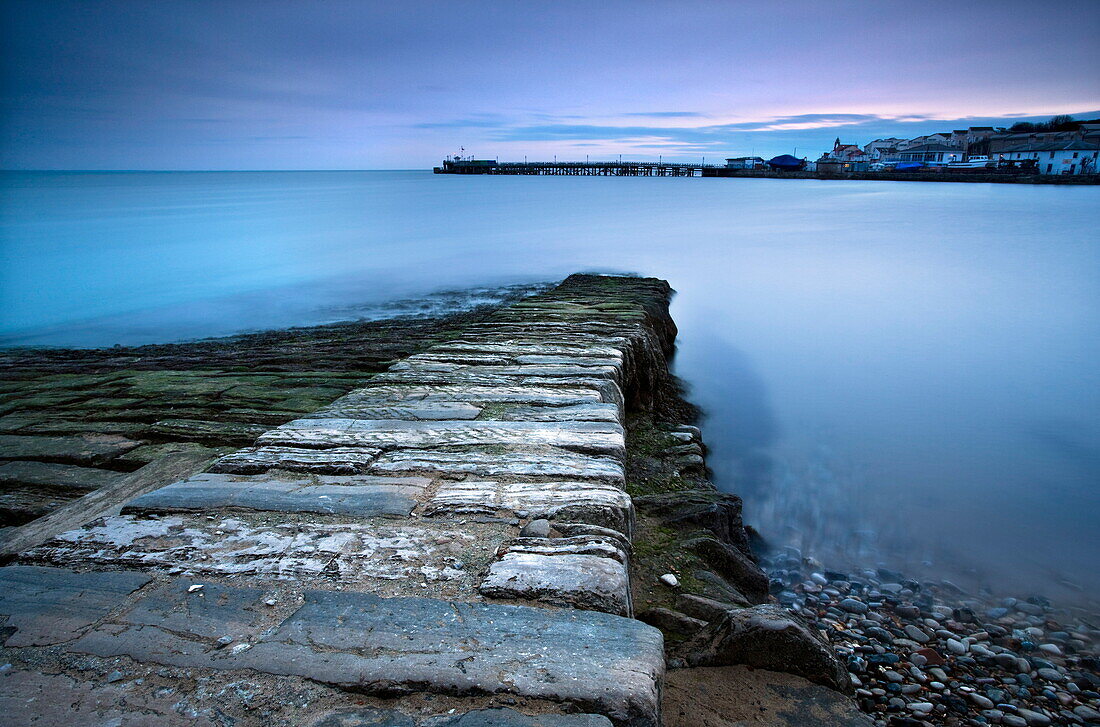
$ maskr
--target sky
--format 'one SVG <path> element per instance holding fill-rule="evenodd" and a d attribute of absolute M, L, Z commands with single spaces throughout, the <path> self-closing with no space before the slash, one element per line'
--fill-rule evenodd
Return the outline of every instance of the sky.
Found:
<path fill-rule="evenodd" d="M 925 2 L 796 0 L 757 2 L 475 1 L 162 0 L 6 0 L 0 4 L 0 167 L 7 169 L 395 169 L 428 167 L 461 150 L 480 158 L 529 159 L 719 159 L 732 156 L 790 153 L 815 158 L 838 137 L 849 143 L 1070 114 L 1080 118 L 1100 118 L 1100 3 L 1095 0 Z"/>

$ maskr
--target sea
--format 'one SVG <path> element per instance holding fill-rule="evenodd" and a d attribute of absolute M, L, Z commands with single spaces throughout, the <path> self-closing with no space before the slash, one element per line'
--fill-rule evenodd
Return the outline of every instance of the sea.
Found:
<path fill-rule="evenodd" d="M 775 547 L 791 547 L 836 567 L 885 567 L 1000 591 L 1092 600 L 1100 593 L 1100 187 L 752 179 L 449 176 L 422 171 L 326 172 L 0 172 L 0 346 L 108 346 L 185 340 L 254 330 L 394 315 L 422 315 L 497 300 L 517 287 L 554 281 L 579 270 L 665 277 L 677 291 L 672 312 L 681 332 L 674 368 L 705 413 L 704 434 L 717 485 L 744 498 L 746 519 Z"/>

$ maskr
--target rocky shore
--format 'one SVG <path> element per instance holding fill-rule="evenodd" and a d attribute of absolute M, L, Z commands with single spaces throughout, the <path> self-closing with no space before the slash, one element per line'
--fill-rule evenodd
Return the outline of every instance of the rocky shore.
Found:
<path fill-rule="evenodd" d="M 948 581 L 918 581 L 884 568 L 851 573 L 830 571 L 792 547 L 765 558 L 772 596 L 825 635 L 846 664 L 858 705 L 880 725 L 911 727 L 1002 725 L 1013 727 L 1100 724 L 1100 662 L 1097 657 L 1100 626 L 1095 614 L 1077 609 L 1060 608 L 1041 597 L 995 597 L 989 593 L 969 594 Z"/>

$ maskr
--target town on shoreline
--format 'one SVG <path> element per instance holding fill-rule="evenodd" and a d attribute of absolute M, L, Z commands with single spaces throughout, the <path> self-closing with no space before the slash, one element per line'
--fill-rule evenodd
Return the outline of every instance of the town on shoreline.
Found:
<path fill-rule="evenodd" d="M 758 156 L 728 157 L 723 164 L 707 164 L 705 157 L 699 162 L 642 162 L 619 159 L 615 161 L 545 161 L 504 162 L 458 155 L 446 159 L 432 171 L 438 174 L 497 175 L 773 177 L 831 179 L 860 179 L 1095 184 L 1100 182 L 1100 120 L 1076 121 L 1069 117 L 1057 117 L 1039 124 L 1022 122 L 1005 129 L 982 125 L 908 138 L 879 138 L 860 146 L 835 139 L 833 147 L 815 160 L 786 153 L 769 159 Z"/>

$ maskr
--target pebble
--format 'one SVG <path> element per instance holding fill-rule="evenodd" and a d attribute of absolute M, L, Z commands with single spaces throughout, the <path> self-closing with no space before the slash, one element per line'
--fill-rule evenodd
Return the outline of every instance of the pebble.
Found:
<path fill-rule="evenodd" d="M 839 603 L 839 607 L 845 611 L 850 613 L 861 614 L 867 613 L 869 609 L 868 605 L 860 601 L 850 598 L 845 598 Z"/>
<path fill-rule="evenodd" d="M 679 580 L 674 574 L 670 573 L 666 573 L 659 577 L 660 582 L 672 588 L 677 588 L 679 585 Z"/>
<path fill-rule="evenodd" d="M 200 590 L 205 586 L 202 584 L 195 584 L 188 587 L 187 592 L 189 593 L 193 593 Z"/>
<path fill-rule="evenodd" d="M 910 624 L 905 626 L 904 631 L 910 638 L 922 644 L 924 644 L 931 640 L 930 636 L 915 625 Z"/>
<path fill-rule="evenodd" d="M 1051 724 L 1051 719 L 1043 714 L 1024 708 L 1019 708 L 1017 714 L 1025 720 L 1027 725 L 1034 725 L 1038 727 L 1046 727 Z"/>
<path fill-rule="evenodd" d="M 1085 705 L 1077 706 L 1072 710 L 1074 714 L 1083 719 L 1090 721 L 1096 721 L 1100 722 L 1100 712 L 1097 711 Z"/>
<path fill-rule="evenodd" d="M 950 638 L 945 642 L 948 650 L 957 655 L 965 655 L 969 649 L 967 644 L 956 639 Z"/>

